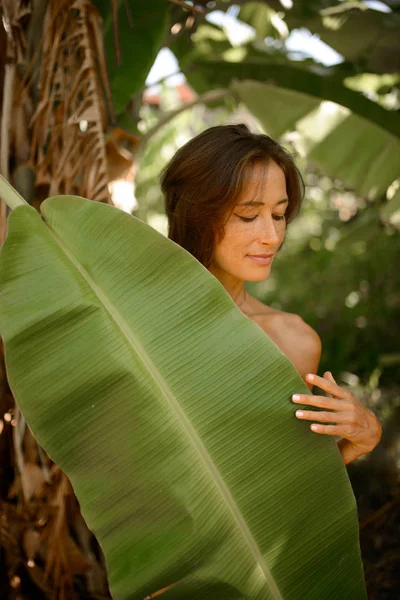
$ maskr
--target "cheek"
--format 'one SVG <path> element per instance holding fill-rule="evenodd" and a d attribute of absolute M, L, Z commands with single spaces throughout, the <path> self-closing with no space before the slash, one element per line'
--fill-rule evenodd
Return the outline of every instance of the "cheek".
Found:
<path fill-rule="evenodd" d="M 243 250 L 245 243 L 243 232 L 237 227 L 230 225 L 225 225 L 225 232 L 221 241 L 215 246 L 213 254 L 213 259 L 218 263 L 220 267 L 226 268 L 229 270 L 232 266 L 243 254 Z"/>
<path fill-rule="evenodd" d="M 279 222 L 278 225 L 277 229 L 278 235 L 280 235 L 283 241 L 284 237 L 285 238 L 287 226 L 285 221 L 281 222 Z"/>
<path fill-rule="evenodd" d="M 220 243 L 221 248 L 224 252 L 229 250 L 232 252 L 245 250 L 248 246 L 252 245 L 254 241 L 260 238 L 263 238 L 264 230 L 262 222 L 246 223 L 232 221 L 225 226 L 225 234 Z M 274 221 L 276 235 L 281 239 L 281 244 L 284 241 L 287 227 L 285 221 Z"/>
<path fill-rule="evenodd" d="M 225 228 L 225 234 L 222 240 L 219 245 L 221 252 L 233 254 L 243 249 L 244 246 L 251 241 L 252 237 L 250 232 L 250 228 L 244 228 L 233 224 Z"/>
<path fill-rule="evenodd" d="M 253 223 L 245 223 L 237 221 L 233 221 L 225 230 L 225 239 L 233 246 L 240 246 L 247 242 L 252 240 L 256 234 L 256 229 Z"/>

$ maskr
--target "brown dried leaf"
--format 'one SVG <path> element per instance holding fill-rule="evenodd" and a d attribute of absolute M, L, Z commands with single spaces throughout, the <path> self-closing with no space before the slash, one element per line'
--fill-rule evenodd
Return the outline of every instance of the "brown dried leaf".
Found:
<path fill-rule="evenodd" d="M 30 463 L 25 463 L 21 475 L 21 483 L 24 496 L 26 502 L 29 502 L 31 499 L 39 490 L 45 483 L 45 478 L 41 468 L 38 465 Z"/>
<path fill-rule="evenodd" d="M 112 131 L 110 137 L 116 144 L 121 144 L 121 142 L 128 143 L 132 149 L 137 147 L 141 142 L 141 138 L 133 134 L 127 132 L 118 127 L 114 127 Z"/>
<path fill-rule="evenodd" d="M 45 575 L 46 580 L 52 580 L 54 588 L 62 590 L 65 587 L 72 587 L 73 574 L 81 573 L 90 567 L 90 563 L 86 559 L 74 541 L 70 536 L 67 522 L 66 505 L 67 499 L 72 490 L 69 480 L 63 473 L 57 491 L 55 504 L 59 505 L 56 517 L 52 522 L 48 530 L 48 548 L 47 561 Z"/>
<path fill-rule="evenodd" d="M 31 121 L 33 112 L 33 105 L 27 89 L 21 86 L 21 82 L 19 78 L 19 74 L 16 70 L 14 86 L 14 93 L 12 114 L 12 118 L 10 124 L 10 151 L 15 158 L 17 165 L 28 161 L 30 154 L 29 122 Z"/>
<path fill-rule="evenodd" d="M 89 0 L 76 0 L 71 4 L 69 0 L 49 0 L 44 31 L 40 84 L 41 98 L 32 121 L 31 161 L 39 167 L 38 184 L 50 183 L 49 194 L 79 194 L 95 200 L 109 201 L 106 156 L 104 134 L 111 108 L 107 106 L 109 99 L 102 90 L 108 90 L 108 81 L 104 78 L 105 72 L 102 66 L 105 62 L 102 48 L 99 54 L 99 40 L 101 36 L 101 19 Z M 86 130 L 81 126 L 86 121 Z"/>
<path fill-rule="evenodd" d="M 107 140 L 106 149 L 108 168 L 108 178 L 109 182 L 120 179 L 124 179 L 128 181 L 134 181 L 134 175 L 135 167 L 132 155 L 128 151 L 123 148 L 118 148 L 112 139 Z"/>
<path fill-rule="evenodd" d="M 9 488 L 7 496 L 8 499 L 12 499 L 16 497 L 21 489 L 20 476 L 21 475 L 17 475 L 14 479 L 10 487 Z"/>
<path fill-rule="evenodd" d="M 82 108 L 68 118 L 68 124 L 76 124 L 82 121 L 96 121 L 98 115 L 97 112 L 93 106 L 86 108 L 82 106 Z"/>
<path fill-rule="evenodd" d="M 30 529 L 26 529 L 23 534 L 22 544 L 27 560 L 34 559 L 39 549 L 40 543 L 40 534 L 36 530 Z"/>
<path fill-rule="evenodd" d="M 68 534 L 65 528 L 65 534 L 62 541 L 63 546 L 63 550 L 65 557 L 66 567 L 69 573 L 72 575 L 83 572 L 90 567 L 90 562 L 86 559 L 81 551 L 76 544 Z"/>
<path fill-rule="evenodd" d="M 27 426 L 26 428 L 23 443 L 24 454 L 24 458 L 27 463 L 32 463 L 37 464 L 39 457 L 38 448 L 38 444 L 31 431 Z"/>
<path fill-rule="evenodd" d="M 34 566 L 28 568 L 27 570 L 28 574 L 37 587 L 41 590 L 44 595 L 43 598 L 50 600 L 54 600 L 56 596 L 55 597 L 54 590 L 50 585 L 46 584 L 44 574 L 44 569 L 39 566 L 35 562 Z"/>

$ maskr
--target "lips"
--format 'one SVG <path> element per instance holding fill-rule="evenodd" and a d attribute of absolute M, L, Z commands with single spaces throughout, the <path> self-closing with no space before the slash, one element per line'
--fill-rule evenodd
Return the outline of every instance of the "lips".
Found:
<path fill-rule="evenodd" d="M 268 254 L 247 255 L 248 258 L 254 262 L 261 265 L 267 265 L 271 263 L 275 254 L 271 253 L 269 254 Z"/>
<path fill-rule="evenodd" d="M 273 252 L 268 254 L 263 254 L 251 255 L 247 255 L 251 257 L 262 258 L 268 258 L 274 256 Z"/>

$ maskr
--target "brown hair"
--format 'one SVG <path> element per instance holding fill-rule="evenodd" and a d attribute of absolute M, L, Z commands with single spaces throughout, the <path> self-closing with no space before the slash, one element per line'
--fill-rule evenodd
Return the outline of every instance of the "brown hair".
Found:
<path fill-rule="evenodd" d="M 207 268 L 210 264 L 214 246 L 224 235 L 223 225 L 227 212 L 232 210 L 240 193 L 248 169 L 256 163 L 275 161 L 284 172 L 289 202 L 286 213 L 286 222 L 290 223 L 298 213 L 304 194 L 304 181 L 291 155 L 279 144 L 268 136 L 251 132 L 245 124 L 215 126 L 203 131 L 180 148 L 163 170 L 160 179 L 169 225 L 169 238 L 187 250 Z"/>

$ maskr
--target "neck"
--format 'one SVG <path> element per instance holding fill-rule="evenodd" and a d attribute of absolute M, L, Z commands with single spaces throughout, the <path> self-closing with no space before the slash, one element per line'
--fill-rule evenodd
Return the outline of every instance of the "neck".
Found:
<path fill-rule="evenodd" d="M 230 274 L 215 267 L 211 266 L 209 270 L 220 282 L 229 294 L 233 300 L 237 305 L 241 305 L 245 301 L 247 297 L 244 287 L 244 281 L 237 278 Z"/>

